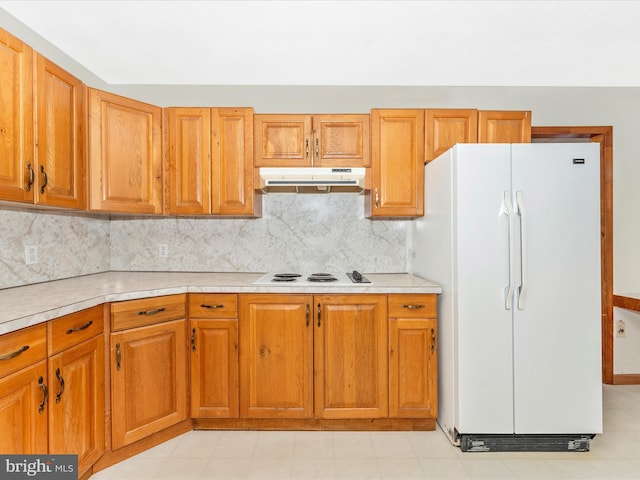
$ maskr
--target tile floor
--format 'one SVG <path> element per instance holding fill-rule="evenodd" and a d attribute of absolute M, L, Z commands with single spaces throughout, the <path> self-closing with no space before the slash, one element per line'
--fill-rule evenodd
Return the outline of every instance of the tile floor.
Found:
<path fill-rule="evenodd" d="M 309 432 L 195 431 L 187 433 L 93 475 L 90 480 L 152 480 L 222 479 L 226 480 L 249 479 L 402 479 L 537 479 L 595 479 L 640 479 L 640 386 L 604 386 L 604 433 L 592 440 L 590 451 L 582 453 L 568 452 L 537 453 L 531 452 L 463 453 L 450 444 L 442 431 L 424 432 Z"/>

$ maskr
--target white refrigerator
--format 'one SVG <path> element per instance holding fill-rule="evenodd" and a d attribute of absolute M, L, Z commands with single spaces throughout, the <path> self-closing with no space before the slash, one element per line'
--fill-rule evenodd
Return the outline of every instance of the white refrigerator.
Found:
<path fill-rule="evenodd" d="M 599 145 L 594 143 L 546 144 L 459 144 L 425 166 L 425 216 L 414 222 L 412 273 L 443 285 L 438 301 L 439 425 L 463 451 L 536 450 L 588 450 L 591 437 L 602 432 L 600 193 Z"/>

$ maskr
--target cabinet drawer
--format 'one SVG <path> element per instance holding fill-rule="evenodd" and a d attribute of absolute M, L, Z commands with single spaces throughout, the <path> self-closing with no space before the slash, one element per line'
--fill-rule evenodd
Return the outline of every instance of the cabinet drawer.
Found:
<path fill-rule="evenodd" d="M 47 328 L 46 323 L 37 325 L 6 334 L 0 336 L 0 377 L 5 376 L 22 368 L 41 360 L 45 359 L 47 354 Z"/>
<path fill-rule="evenodd" d="M 186 318 L 186 295 L 183 294 L 179 295 L 173 295 L 111 303 L 111 313 L 112 331 L 115 331 L 132 328 L 178 319 Z"/>
<path fill-rule="evenodd" d="M 389 318 L 437 318 L 437 295 L 433 294 L 390 294 L 388 298 Z"/>
<path fill-rule="evenodd" d="M 190 318 L 237 318 L 238 314 L 237 305 L 237 294 L 208 294 L 189 294 L 189 314 Z"/>
<path fill-rule="evenodd" d="M 48 347 L 49 355 L 55 354 L 95 336 L 103 333 L 104 328 L 103 313 L 103 307 L 101 305 L 65 316 L 54 320 L 48 323 Z"/>

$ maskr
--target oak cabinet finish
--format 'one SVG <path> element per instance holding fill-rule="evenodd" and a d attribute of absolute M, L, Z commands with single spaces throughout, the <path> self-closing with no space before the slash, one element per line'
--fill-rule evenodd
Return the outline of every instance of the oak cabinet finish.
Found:
<path fill-rule="evenodd" d="M 145 326 L 136 327 L 133 323 L 125 322 L 131 327 L 110 334 L 112 437 L 112 451 L 120 448 L 180 422 L 188 418 L 187 385 L 188 374 L 185 299 L 184 294 L 161 298 L 173 298 L 181 302 L 183 308 L 181 318 L 177 320 L 165 321 L 159 316 L 154 316 L 153 312 L 164 308 L 153 298 L 146 306 L 135 300 L 135 309 L 142 308 L 141 323 Z M 118 313 L 112 304 L 112 325 L 118 325 Z M 126 302 L 120 302 L 119 306 L 124 312 L 131 311 Z M 149 324 L 149 316 L 159 322 Z"/>
<path fill-rule="evenodd" d="M 243 216 L 252 216 L 260 213 L 259 205 L 255 205 L 253 182 L 253 110 L 249 108 L 168 108 L 167 112 L 168 146 L 169 144 L 167 178 L 167 213 L 188 214 L 198 215 L 205 214 Z"/>
<path fill-rule="evenodd" d="M 162 212 L 162 117 L 161 108 L 95 89 L 89 89 L 89 183 L 90 197 L 89 206 L 90 210 L 128 213 L 151 214 Z"/>
<path fill-rule="evenodd" d="M 69 208 L 84 209 L 86 204 L 86 180 L 85 175 L 86 165 L 85 96 L 86 88 L 81 81 L 40 55 L 36 53 L 36 120 L 37 124 L 36 147 L 36 176 L 35 189 L 36 203 Z"/>
<path fill-rule="evenodd" d="M 531 143 L 531 111 L 486 111 L 480 110 L 478 114 L 478 143 Z"/>
<path fill-rule="evenodd" d="M 388 416 L 387 318 L 387 295 L 320 295 L 313 298 L 318 310 L 316 322 L 316 336 L 314 340 L 315 400 L 316 416 L 324 419 L 371 418 L 383 418 Z"/>
<path fill-rule="evenodd" d="M 50 381 L 49 430 L 49 451 L 58 454 L 78 454 L 78 476 L 83 475 L 104 453 L 105 445 L 104 338 L 103 334 L 102 307 L 98 306 L 49 322 L 48 326 L 50 341 L 56 331 L 60 335 L 63 331 L 68 340 L 50 342 L 50 356 L 48 366 L 48 377 Z"/>
<path fill-rule="evenodd" d="M 191 416 L 195 418 L 237 418 L 239 414 L 239 371 L 237 294 L 189 294 L 189 312 L 191 332 Z"/>
<path fill-rule="evenodd" d="M 437 332 L 436 295 L 418 295 L 394 294 L 389 296 L 389 416 L 393 418 L 435 418 L 437 414 Z"/>
<path fill-rule="evenodd" d="M 0 451 L 6 454 L 48 454 L 48 384 L 46 354 L 46 325 L 42 324 L 0 336 L 0 423 L 3 427 L 0 437 Z"/>
<path fill-rule="evenodd" d="M 311 418 L 313 414 L 313 329 L 311 311 L 313 299 L 312 295 L 240 294 L 240 416 L 244 418 Z"/>
<path fill-rule="evenodd" d="M 365 199 L 366 215 L 371 218 L 398 217 L 417 217 L 423 215 L 424 167 L 424 110 L 388 110 L 372 109 L 371 114 L 371 191 Z"/>
<path fill-rule="evenodd" d="M 34 199 L 36 167 L 34 156 L 33 86 L 33 49 L 4 30 L 0 29 L 0 106 L 0 176 L 0 199 L 21 202 L 33 203 Z"/>
<path fill-rule="evenodd" d="M 425 109 L 425 163 L 434 159 L 458 143 L 477 143 L 478 133 L 478 111 L 474 109 Z"/>
<path fill-rule="evenodd" d="M 255 152 L 255 167 L 366 167 L 370 166 L 369 149 L 370 126 L 369 115 L 364 114 L 348 115 L 304 115 L 280 114 L 270 115 L 260 114 L 254 116 Z"/>

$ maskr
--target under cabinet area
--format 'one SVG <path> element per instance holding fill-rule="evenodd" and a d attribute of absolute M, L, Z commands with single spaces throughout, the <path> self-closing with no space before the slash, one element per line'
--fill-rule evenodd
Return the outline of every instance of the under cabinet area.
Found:
<path fill-rule="evenodd" d="M 183 294 L 145 299 L 111 303 L 110 365 L 111 385 L 111 449 L 115 450 L 176 424 L 188 418 L 187 386 L 188 382 L 186 300 Z"/>

